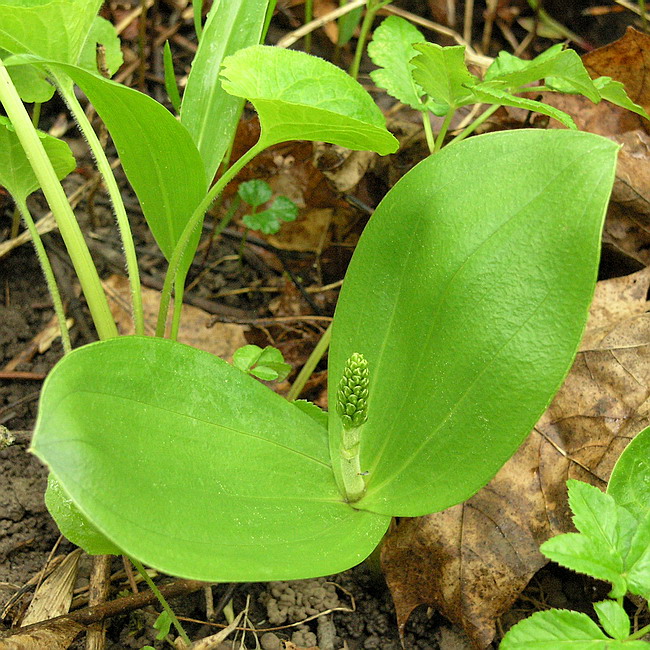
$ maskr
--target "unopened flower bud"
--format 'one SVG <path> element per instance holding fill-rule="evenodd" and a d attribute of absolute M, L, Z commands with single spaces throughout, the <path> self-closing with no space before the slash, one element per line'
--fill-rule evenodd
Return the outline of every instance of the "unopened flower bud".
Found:
<path fill-rule="evenodd" d="M 351 429 L 359 427 L 367 421 L 367 404 L 369 381 L 369 375 L 368 364 L 363 355 L 359 353 L 353 353 L 345 363 L 343 374 L 338 387 L 336 408 L 344 429 Z"/>

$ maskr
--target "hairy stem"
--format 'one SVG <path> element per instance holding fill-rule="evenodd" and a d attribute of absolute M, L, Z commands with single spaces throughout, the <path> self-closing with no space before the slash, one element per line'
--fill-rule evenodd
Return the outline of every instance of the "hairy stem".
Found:
<path fill-rule="evenodd" d="M 0 100 L 26 153 L 56 221 L 85 295 L 99 338 L 105 339 L 117 336 L 117 329 L 109 308 L 108 303 L 91 256 L 71 207 L 40 139 L 2 61 L 0 59 Z"/>
<path fill-rule="evenodd" d="M 84 111 L 74 93 L 73 88 L 66 78 L 59 76 L 55 73 L 51 73 L 57 85 L 59 91 L 80 129 L 89 146 L 99 171 L 102 176 L 112 203 L 125 255 L 127 272 L 129 278 L 133 310 L 133 316 L 136 334 L 144 336 L 144 318 L 137 257 L 130 226 L 121 194 L 110 165 L 102 146 Z"/>

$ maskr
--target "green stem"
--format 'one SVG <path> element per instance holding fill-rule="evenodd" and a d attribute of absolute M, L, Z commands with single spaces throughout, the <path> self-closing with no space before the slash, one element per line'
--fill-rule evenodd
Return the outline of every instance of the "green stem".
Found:
<path fill-rule="evenodd" d="M 144 567 L 139 561 L 132 557 L 128 557 L 143 579 L 147 584 L 171 619 L 172 623 L 183 640 L 189 647 L 191 643 L 189 638 L 178 619 L 165 598 L 146 571 Z"/>
<path fill-rule="evenodd" d="M 200 41 L 202 34 L 202 18 L 203 0 L 193 0 L 193 16 L 194 26 L 197 37 L 197 41 Z"/>
<path fill-rule="evenodd" d="M 99 338 L 105 339 L 117 336 L 117 329 L 109 308 L 108 303 L 91 256 L 71 207 L 41 141 L 1 59 L 0 60 L 0 99 L 28 158 L 54 216 L 85 295 Z"/>
<path fill-rule="evenodd" d="M 38 126 L 40 119 L 42 103 L 38 102 L 33 104 L 32 117 L 32 123 L 36 129 Z"/>
<path fill-rule="evenodd" d="M 459 134 L 454 137 L 448 144 L 448 146 L 452 144 L 463 140 L 472 133 L 492 115 L 496 112 L 501 105 L 497 104 L 492 106 L 485 111 Z"/>
<path fill-rule="evenodd" d="M 425 135 L 427 143 L 430 153 L 435 153 L 435 142 L 432 130 L 430 118 L 428 111 L 422 111 L 422 118 Z"/>
<path fill-rule="evenodd" d="M 184 286 L 187 269 L 179 274 L 180 264 L 189 244 L 193 232 L 202 223 L 205 213 L 215 199 L 244 166 L 268 146 L 260 140 L 228 169 L 210 189 L 204 198 L 195 210 L 185 227 L 177 243 L 170 260 L 162 291 L 156 331 L 156 336 L 160 337 L 164 336 L 165 326 L 172 288 L 176 279 L 177 288 Z M 180 296 L 175 296 L 182 301 L 182 291 Z"/>
<path fill-rule="evenodd" d="M 312 352 L 293 383 L 286 397 L 287 401 L 293 401 L 298 398 L 309 378 L 329 347 L 331 336 L 332 324 L 330 324 L 323 334 Z"/>
<path fill-rule="evenodd" d="M 360 461 L 360 446 L 361 430 L 362 426 L 347 430 L 343 429 L 340 459 L 341 457 L 341 476 L 346 496 L 348 502 L 353 503 L 359 500 L 364 494 L 366 489 L 365 480 L 361 472 Z"/>
<path fill-rule="evenodd" d="M 182 312 L 184 289 L 184 277 L 183 280 L 183 284 L 179 285 L 178 281 L 175 282 L 174 293 L 174 301 L 172 321 L 172 325 L 170 335 L 171 340 L 177 341 L 180 325 L 180 321 Z"/>
<path fill-rule="evenodd" d="M 630 641 L 640 639 L 646 635 L 650 633 L 650 625 L 646 625 L 635 632 L 625 639 L 625 641 Z"/>
<path fill-rule="evenodd" d="M 31 236 L 32 240 L 52 301 L 59 325 L 65 355 L 71 351 L 71 343 L 64 310 L 60 294 L 55 277 L 42 241 L 26 203 L 24 199 L 20 199 L 16 198 L 16 206 L 22 217 Z"/>
<path fill-rule="evenodd" d="M 305 23 L 310 23 L 313 19 L 313 0 L 305 0 Z M 304 51 L 307 53 L 311 53 L 312 35 L 310 31 L 304 38 Z"/>
<path fill-rule="evenodd" d="M 435 142 L 434 149 L 434 153 L 440 150 L 443 144 L 452 119 L 455 112 L 455 109 L 450 108 L 448 112 L 445 117 Z"/>
<path fill-rule="evenodd" d="M 72 84 L 66 78 L 51 72 L 60 93 L 72 114 L 89 146 L 95 160 L 98 169 L 102 176 L 112 203 L 125 255 L 127 272 L 129 278 L 133 310 L 133 316 L 136 334 L 144 336 L 144 318 L 138 264 L 135 248 L 128 218 L 119 188 L 109 162 L 98 138 L 84 111 L 74 93 Z"/>
<path fill-rule="evenodd" d="M 368 0 L 366 8 L 366 12 L 360 29 L 360 33 L 355 52 L 354 58 L 349 70 L 349 74 L 356 80 L 358 76 L 359 69 L 366 42 L 376 14 L 380 9 L 389 4 L 391 0 Z"/>

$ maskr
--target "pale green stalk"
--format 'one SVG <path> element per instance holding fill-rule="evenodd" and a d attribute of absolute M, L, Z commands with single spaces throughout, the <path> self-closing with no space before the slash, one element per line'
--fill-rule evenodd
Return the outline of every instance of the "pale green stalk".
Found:
<path fill-rule="evenodd" d="M 434 153 L 440 150 L 444 142 L 445 137 L 454 114 L 456 109 L 450 109 L 446 115 L 435 142 L 434 147 Z"/>
<path fill-rule="evenodd" d="M 108 303 L 91 256 L 71 207 L 39 137 L 1 59 L 0 61 L 0 99 L 21 143 L 54 216 L 69 254 L 88 304 L 99 338 L 105 339 L 117 336 L 117 329 L 109 308 Z"/>
<path fill-rule="evenodd" d="M 430 153 L 435 153 L 435 140 L 432 131 L 431 123 L 429 113 L 427 110 L 426 112 L 422 112 L 422 118 L 425 136 L 426 140 Z"/>
<path fill-rule="evenodd" d="M 258 142 L 232 165 L 210 189 L 205 197 L 197 207 L 186 225 L 177 243 L 170 260 L 162 291 L 156 331 L 156 336 L 160 337 L 164 336 L 166 320 L 173 286 L 181 290 L 181 295 L 176 295 L 174 299 L 182 301 L 182 292 L 187 271 L 179 274 L 180 262 L 188 247 L 193 232 L 202 223 L 205 213 L 213 202 L 226 186 L 249 161 L 266 148 L 265 144 Z"/>
<path fill-rule="evenodd" d="M 368 0 L 366 8 L 366 12 L 360 29 L 360 33 L 355 52 L 354 58 L 349 70 L 349 74 L 356 80 L 358 76 L 359 69 L 366 42 L 376 14 L 380 9 L 389 4 L 391 0 Z"/>
<path fill-rule="evenodd" d="M 449 145 L 463 140 L 472 133 L 482 124 L 497 111 L 501 104 L 497 104 L 492 106 L 485 111 L 475 120 L 470 124 L 459 134 L 454 137 L 448 144 Z"/>
<path fill-rule="evenodd" d="M 305 24 L 311 22 L 313 19 L 313 0 L 305 0 Z M 311 53 L 312 35 L 310 31 L 304 38 L 304 51 L 307 53 Z"/>
<path fill-rule="evenodd" d="M 144 335 L 144 318 L 138 265 L 137 258 L 129 221 L 119 188 L 109 162 L 98 138 L 84 111 L 74 93 L 72 84 L 67 79 L 51 71 L 60 93 L 72 114 L 89 146 L 95 160 L 98 169 L 105 183 L 114 211 L 123 246 L 130 286 L 133 309 L 133 317 L 136 335 Z"/>
<path fill-rule="evenodd" d="M 23 199 L 15 199 L 16 206 L 20 213 L 31 236 L 32 240 L 53 304 L 59 325 L 64 351 L 64 355 L 71 351 L 71 343 L 64 310 L 60 294 L 55 277 L 42 241 L 26 203 Z"/>
<path fill-rule="evenodd" d="M 286 399 L 291 402 L 298 398 L 310 376 L 311 376 L 317 365 L 324 355 L 329 346 L 331 336 L 332 324 L 330 324 L 323 334 L 298 375 L 287 394 Z"/>
<path fill-rule="evenodd" d="M 141 562 L 130 556 L 130 560 L 156 597 L 159 602 L 169 617 L 180 636 L 187 645 L 188 648 L 191 644 L 191 642 L 189 638 L 178 619 L 165 598 L 148 574 Z"/>
<path fill-rule="evenodd" d="M 624 641 L 631 641 L 640 639 L 644 637 L 645 635 L 650 634 L 650 625 L 646 625 L 635 632 L 625 639 Z"/>

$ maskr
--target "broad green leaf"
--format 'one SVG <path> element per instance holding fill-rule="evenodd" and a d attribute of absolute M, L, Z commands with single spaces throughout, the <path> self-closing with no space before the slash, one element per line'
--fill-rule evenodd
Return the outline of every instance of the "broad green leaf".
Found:
<path fill-rule="evenodd" d="M 626 560 L 628 587 L 632 593 L 643 596 L 646 600 L 650 600 L 650 512 L 637 525 Z"/>
<path fill-rule="evenodd" d="M 0 50 L 0 56 L 7 67 L 10 76 L 22 101 L 26 103 L 45 103 L 52 97 L 55 91 L 55 87 L 48 81 L 46 72 L 34 66 L 28 65 L 21 65 L 15 66 L 11 65 L 12 55 L 8 55 L 5 50 Z"/>
<path fill-rule="evenodd" d="M 414 68 L 412 74 L 414 79 L 441 109 L 433 112 L 440 114 L 444 108 L 444 113 L 474 101 L 469 88 L 479 80 L 469 72 L 465 63 L 465 46 L 459 46 L 444 47 L 431 43 L 421 43 L 413 46 L 416 51 L 420 53 L 410 61 Z"/>
<path fill-rule="evenodd" d="M 89 33 L 79 57 L 77 64 L 82 67 L 92 72 L 97 72 L 98 68 L 97 63 L 97 44 L 101 44 L 104 48 L 105 54 L 105 63 L 106 69 L 111 76 L 117 72 L 123 62 L 120 39 L 117 35 L 114 25 L 100 16 L 96 16 L 93 22 Z"/>
<path fill-rule="evenodd" d="M 536 613 L 511 628 L 504 637 L 500 645 L 500 650 L 648 650 L 650 644 L 643 641 L 629 641 L 624 642 L 608 638 L 592 620 L 584 613 L 562 610 L 549 610 Z"/>
<path fill-rule="evenodd" d="M 187 128 L 203 159 L 206 176 L 211 180 L 214 176 L 234 135 L 243 106 L 243 100 L 224 91 L 218 79 L 220 68 L 225 58 L 243 48 L 260 43 L 264 29 L 268 0 L 219 0 L 213 3 L 203 30 L 184 94 L 181 107 L 181 121 Z"/>
<path fill-rule="evenodd" d="M 477 103 L 481 102 L 515 107 L 544 114 L 557 120 L 572 130 L 577 128 L 574 121 L 568 114 L 561 110 L 538 101 L 512 95 L 496 82 L 482 83 L 472 87 L 473 101 Z"/>
<path fill-rule="evenodd" d="M 30 194 L 39 188 L 39 183 L 9 119 L 0 115 L 0 185 L 4 186 L 15 199 L 23 200 Z M 39 136 L 59 179 L 63 178 L 75 169 L 76 163 L 67 143 L 44 133 L 39 131 Z"/>
<path fill-rule="evenodd" d="M 617 148 L 610 140 L 582 132 L 525 130 L 479 136 L 442 149 L 407 173 L 377 207 L 356 248 L 337 306 L 329 358 L 329 403 L 333 405 L 345 362 L 355 351 L 368 359 L 370 376 L 368 419 L 361 434 L 361 469 L 367 472 L 367 494 L 354 506 L 397 516 L 417 516 L 444 509 L 465 500 L 486 484 L 526 437 L 565 377 L 580 341 L 596 277 L 604 213 L 613 182 Z M 338 417 L 330 416 L 332 458 L 337 457 L 340 432 Z"/>
<path fill-rule="evenodd" d="M 625 569 L 623 560 L 619 554 L 594 539 L 578 533 L 567 533 L 552 538 L 543 543 L 540 547 L 541 552 L 550 559 L 565 567 L 591 576 L 612 583 L 613 587 L 611 597 L 623 597 L 628 590 L 627 581 L 623 574 Z"/>
<path fill-rule="evenodd" d="M 551 83 L 564 84 L 568 92 L 579 93 L 596 103 L 600 101 L 600 95 L 584 66 L 580 57 L 574 50 L 568 49 L 564 50 L 559 46 L 554 46 L 531 61 L 524 61 L 504 52 L 499 55 L 500 64 L 494 63 L 487 72 L 485 81 L 499 81 L 505 84 L 511 91 L 517 91 L 522 87 L 543 79 L 548 79 Z"/>
<path fill-rule="evenodd" d="M 618 602 L 611 600 L 599 601 L 593 605 L 598 617 L 600 623 L 607 634 L 616 639 L 622 640 L 626 638 L 630 635 L 630 620 L 625 610 Z"/>
<path fill-rule="evenodd" d="M 97 13 L 102 4 L 102 0 L 0 0 L 0 48 L 5 49 L 15 54 L 23 53 L 35 54 L 45 59 L 68 63 L 76 63 L 87 39 Z"/>
<path fill-rule="evenodd" d="M 61 533 L 70 541 L 92 555 L 112 554 L 121 555 L 121 550 L 108 540 L 82 515 L 62 488 L 54 476 L 50 474 L 48 478 L 48 484 L 45 496 L 45 503 L 50 513 L 57 523 Z"/>
<path fill-rule="evenodd" d="M 295 400 L 293 405 L 312 417 L 316 422 L 326 430 L 328 426 L 328 414 L 315 404 L 306 400 Z"/>
<path fill-rule="evenodd" d="M 622 453 L 613 469 L 608 486 L 607 491 L 615 500 L 618 505 L 626 508 L 640 521 L 650 517 L 650 426 L 639 433 L 635 437 Z"/>
<path fill-rule="evenodd" d="M 607 77 L 597 77 L 593 82 L 602 98 L 608 101 L 638 114 L 647 119 L 650 119 L 650 116 L 643 107 L 633 102 L 628 96 L 624 85 L 620 82 Z"/>
<path fill-rule="evenodd" d="M 207 182 L 201 157 L 187 131 L 163 106 L 144 94 L 74 66 L 58 66 L 83 90 L 106 125 L 119 154 L 123 168 L 138 198 L 148 224 L 164 255 L 169 259 L 188 220 L 207 191 Z M 198 228 L 186 254 L 185 263 L 189 264 L 201 234 Z"/>
<path fill-rule="evenodd" d="M 59 362 L 44 384 L 32 447 L 37 456 L 46 462 L 76 507 L 108 540 L 124 552 L 165 573 L 209 581 L 250 581 L 304 578 L 338 572 L 361 561 L 372 551 L 386 530 L 390 517 L 357 511 L 341 500 L 329 462 L 326 432 L 312 418 L 252 378 L 211 354 L 169 340 L 149 337 L 122 337 L 78 348 Z"/>
<path fill-rule="evenodd" d="M 417 110 L 426 110 L 426 106 L 420 101 L 425 92 L 413 79 L 412 72 L 415 67 L 411 60 L 417 53 L 412 44 L 425 42 L 425 38 L 418 29 L 409 22 L 397 16 L 388 16 L 374 32 L 372 41 L 368 44 L 367 51 L 372 61 L 380 68 L 371 72 L 370 76 L 377 86 L 385 89 L 389 94 L 403 103 Z"/>
<path fill-rule="evenodd" d="M 221 75 L 223 88 L 233 95 L 247 99 L 253 104 L 260 118 L 261 128 L 260 142 L 267 146 L 290 140 L 306 140 L 323 141 L 356 150 L 371 150 L 383 155 L 397 151 L 398 141 L 386 130 L 384 116 L 368 93 L 353 79 L 343 71 L 327 61 L 296 51 L 259 45 L 246 48 L 227 58 Z"/>

